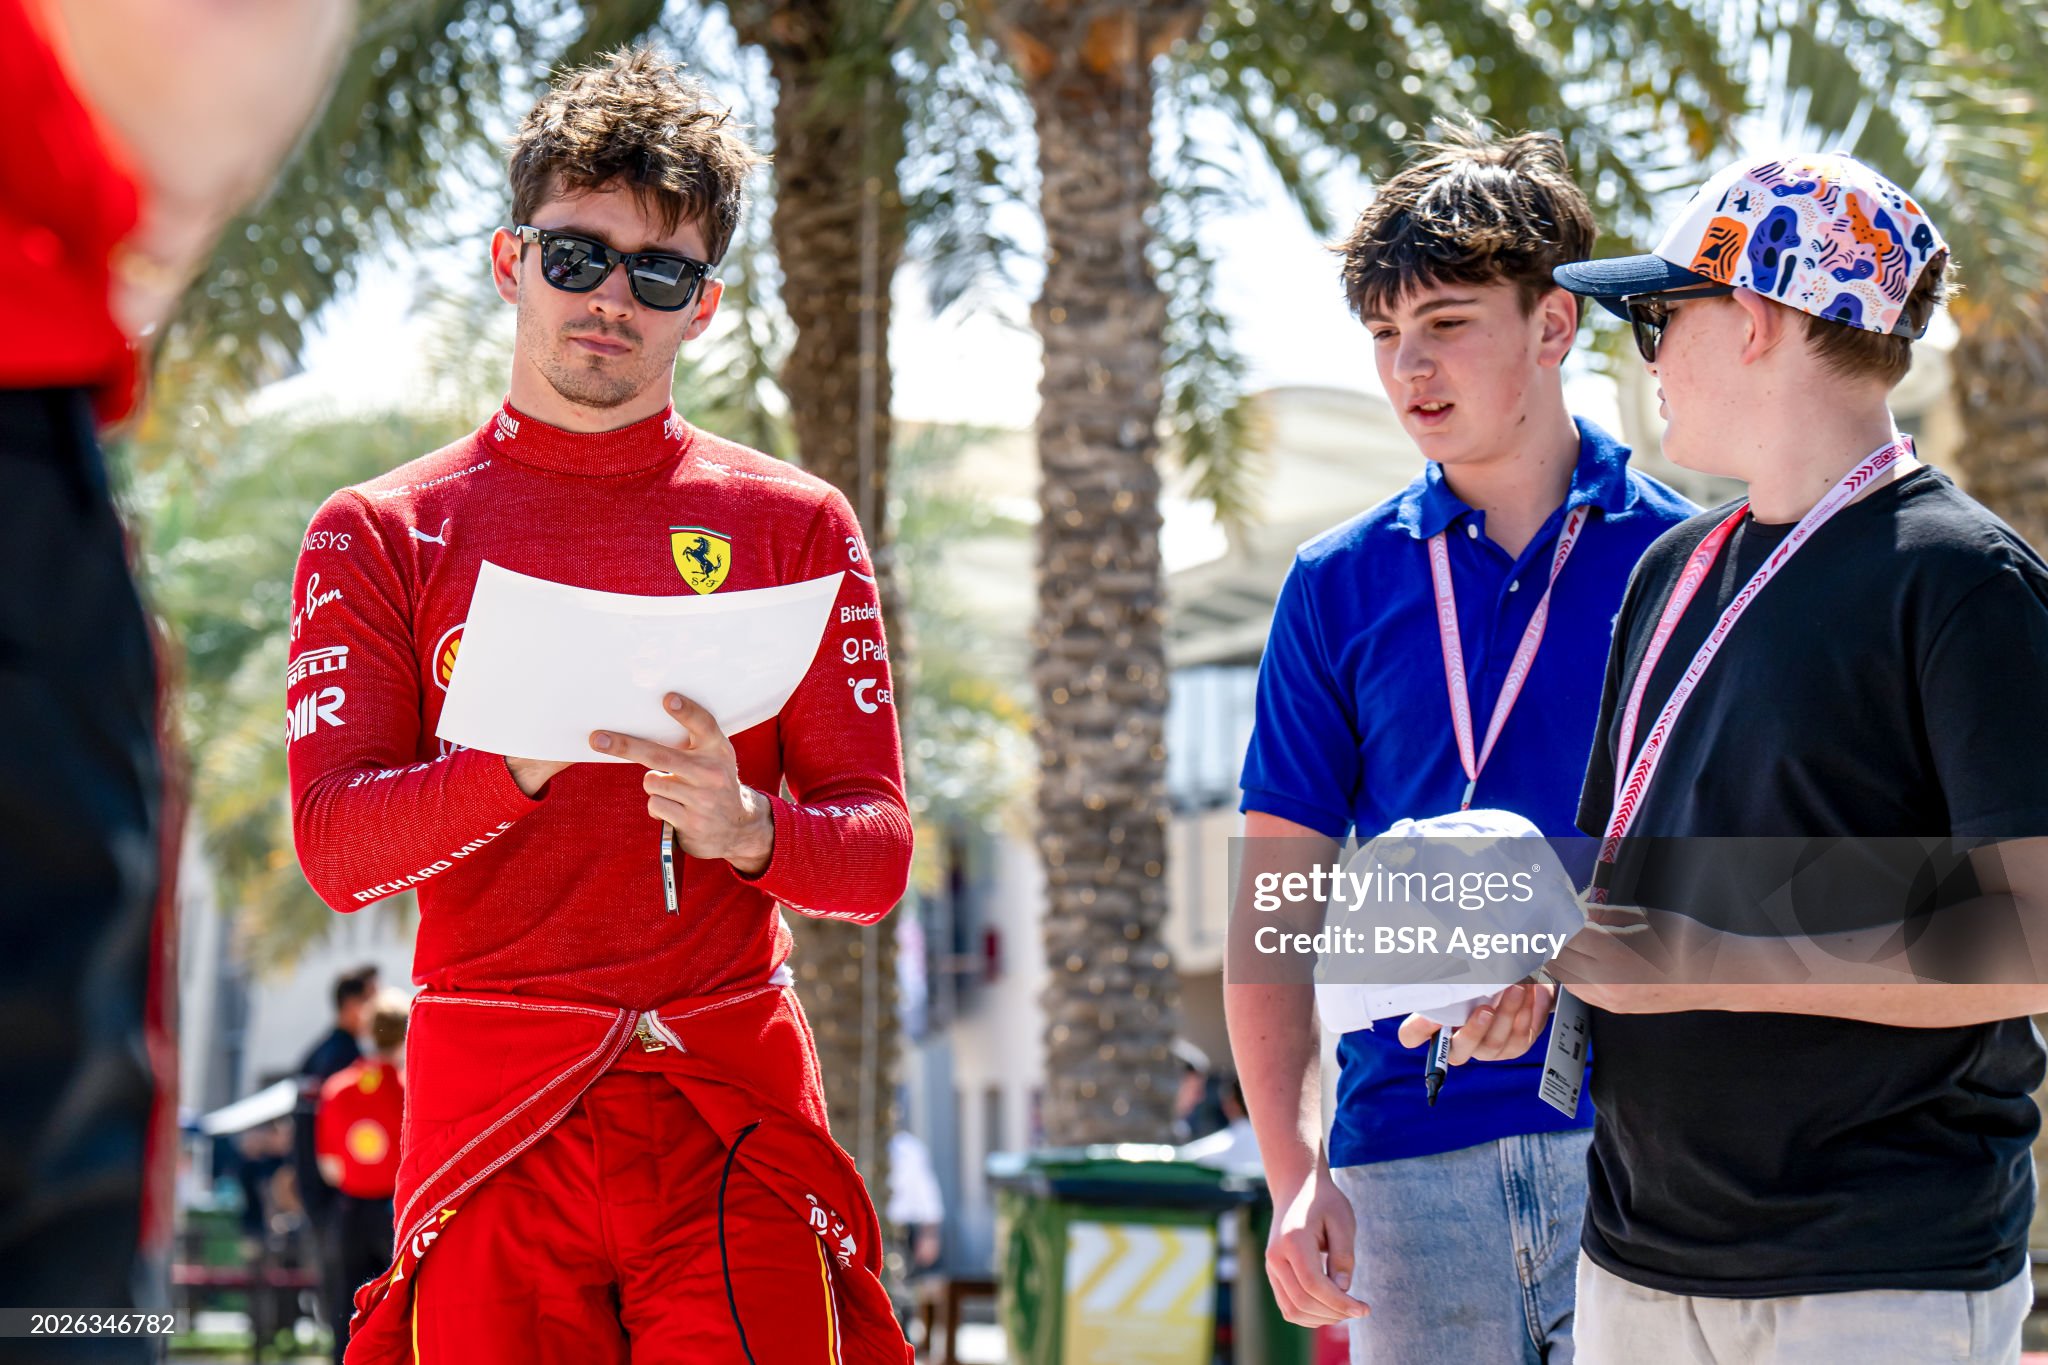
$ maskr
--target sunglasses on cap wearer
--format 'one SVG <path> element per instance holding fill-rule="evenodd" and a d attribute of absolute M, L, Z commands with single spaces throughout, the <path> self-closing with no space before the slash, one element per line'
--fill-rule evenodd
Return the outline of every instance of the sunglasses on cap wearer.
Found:
<path fill-rule="evenodd" d="M 1672 304 L 1679 302 L 1732 295 L 1735 286 L 1717 284 L 1679 290 L 1628 296 L 1620 300 L 1627 313 L 1638 350 L 1646 363 L 1655 363 L 1664 328 L 1668 325 Z"/>
<path fill-rule="evenodd" d="M 539 244 L 542 274 L 550 285 L 565 292 L 580 293 L 595 290 L 606 280 L 615 266 L 624 264 L 631 293 L 643 306 L 660 311 L 679 311 L 689 306 L 713 267 L 709 263 L 678 254 L 663 252 L 620 252 L 595 239 L 579 234 L 520 225 L 511 230 L 521 241 Z"/>

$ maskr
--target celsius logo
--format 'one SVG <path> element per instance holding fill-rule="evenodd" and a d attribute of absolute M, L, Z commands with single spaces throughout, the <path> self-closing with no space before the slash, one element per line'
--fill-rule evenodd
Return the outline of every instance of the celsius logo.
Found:
<path fill-rule="evenodd" d="M 878 679 L 871 677 L 857 679 L 848 677 L 849 686 L 853 689 L 853 698 L 856 705 L 863 713 L 872 714 L 877 712 L 880 704 L 890 704 L 893 700 L 891 691 L 887 689 L 877 690 Z"/>
<path fill-rule="evenodd" d="M 874 605 L 849 605 L 840 607 L 839 621 L 842 625 L 858 621 L 877 619 L 879 615 L 879 608 Z"/>
<path fill-rule="evenodd" d="M 500 440 L 508 443 L 517 438 L 519 427 L 519 420 L 502 411 L 495 419 L 495 433 Z"/>
<path fill-rule="evenodd" d="M 346 669 L 349 651 L 347 645 L 306 650 L 288 662 L 287 685 L 288 690 L 309 677 L 328 672 Z"/>
<path fill-rule="evenodd" d="M 450 686 L 460 647 L 464 623 L 459 623 L 443 634 L 434 649 L 434 676 L 439 687 L 445 691 Z"/>
<path fill-rule="evenodd" d="M 345 691 L 338 687 L 327 687 L 307 694 L 287 710 L 287 746 L 312 733 L 323 724 L 336 727 L 345 725 L 338 712 L 345 701 Z"/>

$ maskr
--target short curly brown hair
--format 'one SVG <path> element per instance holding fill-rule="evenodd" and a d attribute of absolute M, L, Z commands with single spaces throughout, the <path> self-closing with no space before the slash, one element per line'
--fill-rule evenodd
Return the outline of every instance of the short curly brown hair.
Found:
<path fill-rule="evenodd" d="M 509 176 L 513 222 L 523 225 L 543 202 L 556 195 L 594 190 L 618 183 L 632 189 L 657 212 L 666 233 L 687 219 L 701 226 L 710 262 L 721 261 L 737 231 L 746 200 L 746 178 L 766 160 L 746 141 L 730 110 L 715 103 L 704 85 L 673 62 L 645 46 L 618 50 L 559 79 L 528 114 L 510 143 Z"/>
<path fill-rule="evenodd" d="M 1342 286 L 1353 313 L 1361 318 L 1384 313 L 1415 290 L 1449 284 L 1481 284 L 1504 280 L 1517 285 L 1525 313 L 1554 285 L 1553 266 L 1590 257 L 1597 231 L 1589 204 L 1574 179 L 1562 143 L 1552 134 L 1531 131 L 1499 139 L 1478 126 L 1439 125 L 1438 140 L 1413 144 L 1408 164 L 1383 183 L 1344 241 L 1332 248 L 1342 256 Z"/>

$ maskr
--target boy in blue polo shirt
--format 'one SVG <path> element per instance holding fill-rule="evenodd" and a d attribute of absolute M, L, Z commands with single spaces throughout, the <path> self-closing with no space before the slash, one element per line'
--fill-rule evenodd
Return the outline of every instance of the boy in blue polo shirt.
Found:
<path fill-rule="evenodd" d="M 1469 806 L 1516 811 L 1549 836 L 1574 836 L 1579 780 L 1593 736 L 1611 631 L 1630 570 L 1647 545 L 1696 510 L 1674 491 L 1628 468 L 1628 449 L 1565 408 L 1560 369 L 1578 330 L 1577 302 L 1550 279 L 1553 266 L 1589 255 L 1596 228 L 1556 138 L 1528 133 L 1502 140 L 1455 130 L 1384 184 L 1341 248 L 1347 300 L 1370 334 L 1380 380 L 1404 427 L 1429 462 L 1405 491 L 1302 546 L 1281 593 L 1260 671 L 1254 731 L 1241 780 L 1247 836 L 1266 870 L 1331 862 L 1341 838 Z M 1337 1111 L 1326 1151 L 1320 1149 L 1318 1044 L 1308 985 L 1226 984 L 1229 1032 L 1277 1207 L 1267 1265 L 1284 1312 L 1305 1326 L 1351 1320 L 1353 1362 L 1568 1362 L 1590 1106 L 1564 1116 L 1538 1099 L 1542 1047 L 1516 1061 L 1462 1065 L 1433 1107 L 1426 1103 L 1421 1046 L 1403 1046 L 1392 1019 L 1342 1038 Z M 1536 1035 L 1543 1021 L 1519 988 L 1459 1033 L 1458 1062 L 1483 1038 Z"/>

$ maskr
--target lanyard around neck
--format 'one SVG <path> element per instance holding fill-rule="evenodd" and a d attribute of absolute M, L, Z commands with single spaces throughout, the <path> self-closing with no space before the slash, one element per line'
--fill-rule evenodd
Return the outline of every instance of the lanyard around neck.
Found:
<path fill-rule="evenodd" d="M 1660 711 L 1639 753 L 1630 764 L 1637 721 L 1646 687 L 1683 613 L 1697 594 L 1726 542 L 1749 509 L 1746 500 L 1704 539 L 1689 558 L 1655 628 L 1621 717 L 1614 800 L 1599 861 L 1612 863 L 1640 808 L 1676 721 L 1738 619 L 1811 536 L 1882 473 L 1913 451 L 1906 438 L 1897 437 L 1862 460 L 1804 515 L 1724 609 Z"/>
<path fill-rule="evenodd" d="M 1458 809 L 1469 810 L 1477 782 L 1527 678 L 1543 636 L 1554 585 L 1587 519 L 1589 507 L 1583 504 L 1569 512 L 1559 536 L 1546 587 L 1525 630 L 1493 708 L 1482 745 L 1475 753 L 1473 720 L 1445 533 L 1440 531 L 1429 539 L 1429 549 L 1440 637 L 1455 736 L 1463 769 L 1468 778 Z"/>

